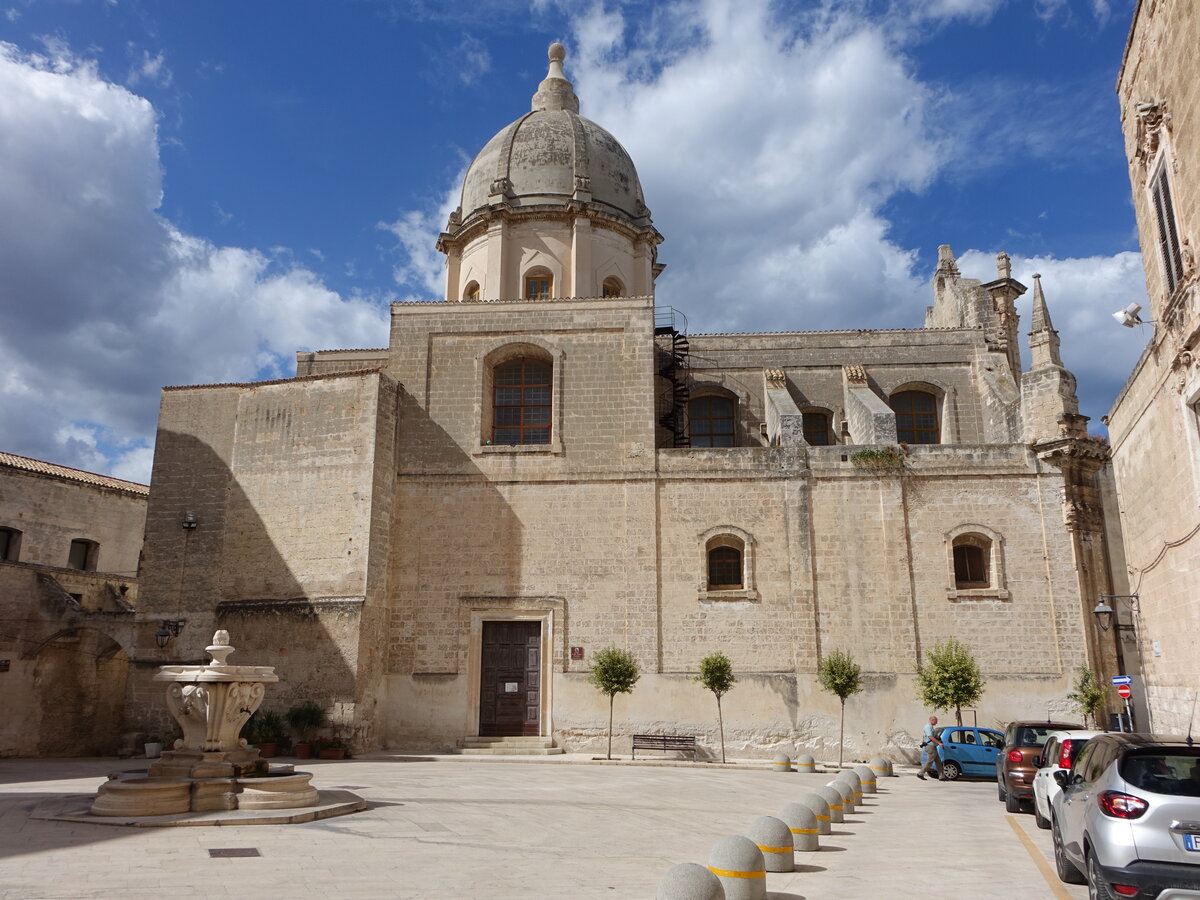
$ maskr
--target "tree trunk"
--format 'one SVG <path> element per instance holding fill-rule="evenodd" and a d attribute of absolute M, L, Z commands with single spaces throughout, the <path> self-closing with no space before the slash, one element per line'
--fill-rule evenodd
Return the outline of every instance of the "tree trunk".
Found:
<path fill-rule="evenodd" d="M 721 745 L 722 763 L 726 763 L 725 746 L 723 731 L 723 721 L 720 697 L 718 694 L 717 699 L 719 724 L 719 728 Z"/>
<path fill-rule="evenodd" d="M 611 750 L 613 721 L 613 703 L 615 698 L 615 694 L 610 694 L 610 717 L 608 731 L 608 744 L 607 759 L 611 760 Z"/>
<path fill-rule="evenodd" d="M 962 721 L 961 708 L 957 704 L 955 708 L 956 716 L 956 724 L 961 727 Z"/>
<path fill-rule="evenodd" d="M 841 769 L 843 761 L 844 739 L 844 710 L 845 700 L 841 698 L 841 718 L 839 736 L 839 758 L 838 765 Z"/>

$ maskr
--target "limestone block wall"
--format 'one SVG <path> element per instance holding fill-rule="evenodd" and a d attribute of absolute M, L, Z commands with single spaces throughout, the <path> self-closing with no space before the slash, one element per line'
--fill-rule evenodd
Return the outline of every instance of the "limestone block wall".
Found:
<path fill-rule="evenodd" d="M 254 384 L 168 389 L 163 396 L 146 534 L 144 611 L 148 616 L 187 619 L 183 632 L 161 651 L 150 640 L 139 649 L 142 657 L 155 660 L 202 659 L 215 627 L 229 627 L 242 664 L 276 665 L 285 683 L 277 695 L 348 705 L 346 715 L 358 729 L 355 701 L 379 686 L 357 678 L 363 639 L 360 618 L 379 624 L 386 583 L 368 584 L 386 570 L 394 459 L 396 384 L 376 370 Z M 192 531 L 181 528 L 183 510 L 193 510 L 200 524 Z M 154 691 L 137 692 L 132 697 L 154 696 Z M 377 639 L 378 626 L 366 638 Z"/>

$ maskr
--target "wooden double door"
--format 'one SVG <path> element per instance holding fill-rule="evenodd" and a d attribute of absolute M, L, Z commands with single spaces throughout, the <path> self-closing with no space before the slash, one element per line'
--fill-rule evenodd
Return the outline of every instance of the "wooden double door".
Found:
<path fill-rule="evenodd" d="M 541 623 L 537 621 L 484 621 L 482 633 L 479 736 L 536 736 L 540 734 L 541 681 Z"/>

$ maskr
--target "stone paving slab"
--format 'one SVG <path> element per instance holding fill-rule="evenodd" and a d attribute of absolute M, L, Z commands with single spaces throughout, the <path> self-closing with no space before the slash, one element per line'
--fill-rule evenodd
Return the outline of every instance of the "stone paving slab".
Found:
<path fill-rule="evenodd" d="M 391 755 L 384 758 L 304 763 L 321 791 L 353 791 L 367 801 L 367 810 L 350 815 L 286 826 L 224 825 L 218 828 L 160 828 L 106 827 L 32 818 L 39 805 L 95 790 L 110 770 L 130 767 L 128 760 L 0 760 L 0 900 L 52 900 L 282 898 L 305 894 L 346 898 L 481 898 L 653 898 L 662 873 L 679 862 L 706 863 L 709 850 L 723 835 L 740 834 L 760 815 L 775 815 L 798 793 L 826 783 L 833 776 L 770 772 L 759 760 L 732 765 L 599 765 L 581 759 L 561 761 Z M 800 872 L 767 875 L 768 896 L 776 900 L 955 897 L 1081 900 L 1086 889 L 1061 885 L 1053 878 L 1049 833 L 1036 829 L 1031 815 L 1006 815 L 991 782 L 926 783 L 904 775 L 880 781 L 881 791 L 824 838 L 821 852 L 795 855 Z M 213 857 L 209 851 L 250 851 L 260 856 Z"/>

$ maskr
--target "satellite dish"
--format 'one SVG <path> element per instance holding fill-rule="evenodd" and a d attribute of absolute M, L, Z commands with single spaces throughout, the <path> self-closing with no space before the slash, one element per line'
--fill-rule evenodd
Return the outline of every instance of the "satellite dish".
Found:
<path fill-rule="evenodd" d="M 1140 319 L 1139 314 L 1141 307 L 1138 303 L 1134 302 L 1128 305 L 1124 308 L 1112 314 L 1113 318 L 1121 325 L 1125 327 L 1132 328 L 1136 325 L 1147 324 Z"/>

